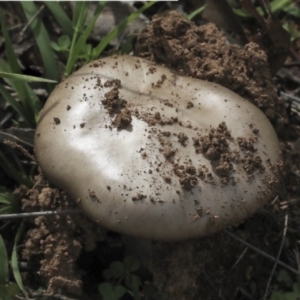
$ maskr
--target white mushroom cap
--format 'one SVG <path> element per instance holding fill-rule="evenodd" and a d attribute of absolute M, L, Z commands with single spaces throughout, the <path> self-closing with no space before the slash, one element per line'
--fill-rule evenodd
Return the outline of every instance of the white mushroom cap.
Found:
<path fill-rule="evenodd" d="M 98 60 L 86 65 L 58 85 L 49 98 L 41 113 L 35 140 L 37 159 L 44 174 L 52 182 L 66 191 L 79 202 L 87 216 L 112 230 L 134 236 L 166 241 L 174 241 L 208 235 L 224 227 L 241 221 L 254 213 L 274 195 L 278 186 L 280 155 L 278 139 L 269 121 L 259 109 L 231 91 L 219 85 L 195 79 L 178 76 L 168 69 L 136 57 L 116 56 Z"/>

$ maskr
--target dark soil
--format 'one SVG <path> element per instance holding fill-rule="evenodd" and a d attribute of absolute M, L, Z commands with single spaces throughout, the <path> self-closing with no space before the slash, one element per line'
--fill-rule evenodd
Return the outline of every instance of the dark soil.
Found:
<path fill-rule="evenodd" d="M 104 240 L 104 231 L 95 223 L 88 220 L 83 215 L 72 215 L 62 216 L 56 215 L 47 217 L 38 217 L 34 219 L 32 228 L 27 233 L 26 240 L 22 254 L 23 258 L 33 265 L 40 264 L 39 275 L 42 280 L 42 284 L 47 286 L 46 293 L 54 294 L 58 293 L 65 294 L 81 295 L 83 291 L 82 275 L 77 266 L 77 262 L 83 249 L 88 252 L 93 251 L 96 247 L 97 242 Z M 47 183 L 40 178 L 36 186 L 32 190 L 27 190 L 24 194 L 24 188 L 19 189 L 23 195 L 22 199 L 23 211 L 27 212 L 36 211 L 46 211 L 59 209 L 70 209 L 76 207 L 76 203 L 67 197 L 64 192 L 49 187 Z"/>

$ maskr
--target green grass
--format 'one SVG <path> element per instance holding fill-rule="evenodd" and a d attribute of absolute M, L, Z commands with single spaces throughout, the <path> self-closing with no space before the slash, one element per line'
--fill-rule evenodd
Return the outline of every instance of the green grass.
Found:
<path fill-rule="evenodd" d="M 274 14 L 276 14 L 284 11 L 290 8 L 291 6 L 296 8 L 294 2 L 294 0 L 273 0 L 275 1 L 270 1 L 270 11 Z M 248 12 L 243 9 L 239 9 L 233 8 L 234 11 L 238 16 L 246 18 L 251 16 Z M 257 7 L 257 10 L 258 12 L 261 16 L 264 15 L 263 11 L 261 7 Z"/>
<path fill-rule="evenodd" d="M 68 76 L 79 66 L 99 57 L 114 38 L 144 11 L 156 3 L 151 1 L 129 16 L 115 28 L 97 45 L 93 48 L 87 41 L 106 3 L 105 1 L 99 2 L 92 17 L 87 20 L 88 8 L 89 4 L 85 2 L 76 2 L 73 16 L 71 20 L 60 2 L 45 2 L 40 5 L 32 1 L 20 2 L 27 20 L 29 29 L 39 51 L 42 64 L 43 74 L 42 78 L 22 74 L 9 33 L 4 15 L 0 8 L 0 20 L 1 30 L 5 43 L 5 58 L 0 58 L 0 76 L 2 80 L 0 84 L 0 94 L 7 103 L 15 112 L 12 121 L 15 126 L 35 129 L 38 119 L 38 114 L 43 105 L 33 89 L 32 84 L 38 83 L 50 93 L 58 82 L 64 77 Z M 22 293 L 25 299 L 29 299 L 22 280 L 22 276 L 18 267 L 18 245 L 24 231 L 24 224 L 20 223 L 18 230 L 9 234 L 15 234 L 15 238 L 8 242 L 13 243 L 12 248 L 9 254 L 1 234 L 0 237 L 0 299 L 11 300 Z M 23 166 L 17 151 L 5 151 L 0 149 L 0 167 L 16 186 L 23 184 L 30 188 L 34 183 L 28 173 L 28 169 Z M 11 191 L 6 187 L 0 186 L 0 214 L 16 213 L 20 212 L 21 208 Z M 45 9 L 49 10 L 62 31 L 62 35 L 53 41 L 43 21 L 41 12 Z M 5 230 L 10 230 L 10 223 L 6 222 L 0 229 L 0 233 Z M 132 49 L 131 39 L 127 39 L 126 52 Z M 9 276 L 10 272 L 13 276 L 15 282 L 11 282 Z M 132 285 L 133 292 L 137 295 L 136 286 Z M 125 47 L 121 47 L 121 52 Z"/>
<path fill-rule="evenodd" d="M 32 89 L 30 83 L 35 82 L 47 84 L 48 92 L 51 92 L 55 84 L 64 76 L 68 76 L 74 71 L 78 64 L 86 63 L 99 57 L 111 41 L 134 20 L 143 12 L 156 3 L 151 1 L 129 16 L 118 26 L 113 30 L 94 48 L 87 44 L 87 40 L 93 29 L 96 21 L 103 9 L 106 3 L 105 1 L 99 2 L 92 18 L 86 23 L 88 11 L 88 2 L 76 2 L 74 13 L 72 21 L 67 15 L 59 3 L 47 2 L 45 4 L 49 9 L 57 22 L 61 25 L 64 35 L 58 38 L 57 42 L 51 41 L 38 9 L 33 1 L 27 1 L 21 3 L 36 43 L 39 49 L 43 64 L 44 72 L 44 78 L 40 78 L 32 76 L 23 75 L 19 66 L 6 25 L 5 18 L 0 10 L 1 29 L 5 40 L 6 52 L 6 61 L 0 58 L 0 75 L 6 84 L 0 84 L 0 92 L 2 96 L 16 112 L 16 116 L 14 120 L 15 125 L 21 125 L 24 127 L 35 128 L 38 118 L 38 114 L 42 106 L 41 102 Z M 24 172 L 19 163 L 12 163 L 4 153 L 0 151 L 0 166 L 4 169 L 8 176 L 14 179 L 16 183 L 31 186 L 32 181 Z M 68 55 L 65 64 L 65 70 L 60 74 L 57 64 L 57 58 L 58 52 L 64 52 Z M 14 90 L 18 96 L 12 96 L 9 90 Z"/>
<path fill-rule="evenodd" d="M 7 95 L 4 90 L 6 90 L 5 86 L 1 84 L 1 89 L 0 91 L 2 95 L 6 100 L 16 111 L 22 119 L 26 122 L 29 127 L 34 127 L 37 119 L 38 113 L 41 108 L 41 104 L 38 98 L 28 84 L 23 80 L 16 80 L 10 76 L 11 77 L 4 76 L 0 76 L 5 79 L 5 81 L 17 94 L 20 101 L 19 103 L 16 99 L 13 99 Z M 21 70 L 18 63 L 17 58 L 14 51 L 11 40 L 9 36 L 5 20 L 0 9 L 0 16 L 1 28 L 3 36 L 4 36 L 7 62 L 0 58 L 0 72 L 8 74 L 21 74 Z"/>
<path fill-rule="evenodd" d="M 123 30 L 142 13 L 156 3 L 156 1 L 150 1 L 150 2 L 145 4 L 145 5 L 135 12 L 134 12 L 123 21 L 105 37 L 95 49 L 93 49 L 92 59 L 96 59 L 100 56 L 107 45 Z"/>
<path fill-rule="evenodd" d="M 76 2 L 73 22 L 74 28 L 74 32 L 70 48 L 68 61 L 65 69 L 64 76 L 69 76 L 74 70 L 76 61 L 77 61 L 81 53 L 86 46 L 86 42 L 94 27 L 96 21 L 105 6 L 106 2 L 99 2 L 96 8 L 94 15 L 90 20 L 86 27 L 85 24 L 88 12 L 88 2 Z M 88 63 L 88 58 L 87 61 Z"/>
<path fill-rule="evenodd" d="M 20 204 L 18 203 L 10 190 L 3 186 L 0 186 L 0 215 L 3 214 L 7 214 L 16 213 L 20 212 Z"/>
<path fill-rule="evenodd" d="M 39 49 L 43 64 L 45 75 L 46 78 L 51 79 L 56 81 L 60 79 L 60 73 L 58 67 L 57 61 L 53 50 L 50 44 L 50 39 L 47 31 L 39 15 L 37 16 L 38 11 L 34 2 L 32 1 L 20 1 L 28 21 L 30 22 L 30 27 L 34 36 L 37 45 Z M 54 88 L 54 85 L 49 85 L 49 92 Z"/>
<path fill-rule="evenodd" d="M 17 246 L 21 237 L 23 233 L 25 228 L 24 223 L 21 223 L 15 237 L 14 242 L 11 258 L 11 265 L 14 278 L 19 288 L 22 292 L 26 299 L 28 299 L 28 297 L 27 293 L 23 284 L 22 278 L 18 265 L 18 261 Z"/>

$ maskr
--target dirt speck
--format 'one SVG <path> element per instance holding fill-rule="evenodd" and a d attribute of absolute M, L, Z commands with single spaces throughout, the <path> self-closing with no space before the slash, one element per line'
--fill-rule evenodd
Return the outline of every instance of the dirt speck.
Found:
<path fill-rule="evenodd" d="M 181 132 L 178 134 L 178 141 L 181 145 L 185 147 L 187 145 L 188 137 L 185 133 Z"/>
<path fill-rule="evenodd" d="M 119 130 L 127 128 L 131 123 L 132 119 L 131 112 L 127 109 L 122 109 L 121 112 L 116 115 L 114 120 L 112 124 Z"/>
<path fill-rule="evenodd" d="M 59 118 L 57 117 L 55 117 L 53 118 L 55 125 L 59 125 L 61 122 Z"/>
<path fill-rule="evenodd" d="M 194 105 L 193 103 L 189 101 L 187 104 L 186 108 L 189 109 L 195 106 Z"/>

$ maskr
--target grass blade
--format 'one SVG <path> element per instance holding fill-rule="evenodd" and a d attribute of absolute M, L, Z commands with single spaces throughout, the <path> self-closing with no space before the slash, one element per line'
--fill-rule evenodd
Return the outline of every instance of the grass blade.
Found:
<path fill-rule="evenodd" d="M 6 100 L 18 114 L 20 116 L 29 124 L 31 124 L 31 120 L 29 119 L 27 119 L 27 115 L 25 111 L 24 111 L 22 106 L 18 103 L 2 85 L 0 85 L 0 92 L 5 100 Z"/>
<path fill-rule="evenodd" d="M 23 113 L 22 117 L 31 127 L 35 127 L 35 121 L 37 117 L 41 105 L 37 97 L 30 88 L 27 83 L 19 81 L 13 81 L 6 80 L 13 88 L 17 93 L 22 103 L 23 107 L 22 109 Z M 20 68 L 18 64 L 17 58 L 15 55 L 14 50 L 6 26 L 5 20 L 2 14 L 2 12 L 0 9 L 0 20 L 2 32 L 5 40 L 6 55 L 8 60 L 8 65 L 4 60 L 0 59 L 0 71 L 9 73 L 13 73 L 20 74 L 21 72 Z"/>
<path fill-rule="evenodd" d="M 93 51 L 92 55 L 92 59 L 97 59 L 101 54 L 105 48 L 110 42 L 112 40 L 129 24 L 139 16 L 139 15 L 152 6 L 157 2 L 155 1 L 151 1 L 142 6 L 141 8 L 134 12 L 123 21 L 107 35 Z"/>
<path fill-rule="evenodd" d="M 37 12 L 37 9 L 33 1 L 20 1 L 28 21 L 32 21 L 30 25 L 31 28 L 40 52 L 45 70 L 45 77 L 54 80 L 59 81 L 60 75 L 56 59 L 53 51 L 51 46 L 49 36 L 42 22 L 38 17 L 33 20 L 33 19 Z M 54 86 L 49 84 L 49 90 L 52 90 Z"/>
<path fill-rule="evenodd" d="M 7 159 L 1 150 L 0 151 L 0 167 L 4 170 L 6 174 L 12 178 L 17 182 L 20 184 L 23 184 L 27 186 L 27 187 L 31 187 L 33 184 L 33 183 L 30 178 L 15 168 L 13 164 Z"/>
<path fill-rule="evenodd" d="M 13 193 L 4 187 L 0 186 L 0 215 L 7 214 L 15 214 L 19 212 L 20 210 L 20 204 L 18 200 L 14 197 Z M 1 254 L 0 256 L 1 258 Z"/>
<path fill-rule="evenodd" d="M 0 258 L 1 256 L 0 263 L 0 285 L 4 285 L 8 283 L 9 275 L 9 266 L 8 257 L 5 244 L 1 235 L 0 236 Z"/>
<path fill-rule="evenodd" d="M 44 3 L 52 13 L 58 23 L 66 35 L 67 34 L 70 38 L 73 34 L 73 29 L 72 22 L 59 3 L 50 1 L 44 1 Z"/>
<path fill-rule="evenodd" d="M 285 9 L 295 1 L 292 0 L 275 0 L 270 3 L 271 11 L 271 12 L 275 14 L 284 10 Z M 251 17 L 251 15 L 246 11 L 242 9 L 237 9 L 233 8 L 234 13 L 239 16 L 244 18 Z M 258 13 L 262 16 L 264 15 L 263 11 L 261 7 L 257 7 L 256 10 L 257 8 Z"/>
<path fill-rule="evenodd" d="M 192 20 L 195 16 L 199 14 L 205 9 L 206 5 L 204 5 L 195 10 L 191 13 L 188 15 L 187 14 L 187 19 L 190 20 Z"/>
<path fill-rule="evenodd" d="M 1 9 L 0 11 L 0 17 L 1 27 L 5 43 L 6 54 L 9 65 L 7 65 L 2 59 L 1 62 L 0 71 L 18 73 L 20 74 L 21 72 L 10 38 L 7 29 L 4 16 L 3 15 Z M 25 87 L 24 83 L 20 82 L 15 82 L 12 86 L 16 91 L 19 97 L 24 105 L 23 113 L 29 118 L 32 118 L 34 115 L 31 110 L 29 101 L 26 87 Z"/>
<path fill-rule="evenodd" d="M 5 46 L 6 54 L 10 67 L 11 71 L 15 73 L 21 73 L 21 70 L 18 63 L 17 58 L 14 51 L 10 37 L 8 33 L 8 32 L 4 16 L 2 12 L 2 10 L 0 10 L 0 18 L 2 33 L 5 40 Z"/>
<path fill-rule="evenodd" d="M 88 11 L 88 5 L 87 3 L 82 1 L 78 1 L 75 5 L 75 9 L 74 9 L 72 22 L 74 30 L 81 30 L 82 26 L 83 27 Z"/>
<path fill-rule="evenodd" d="M 74 53 L 75 45 L 78 38 L 78 36 L 82 28 L 88 12 L 87 3 L 83 2 L 76 2 L 73 20 L 74 31 L 70 48 L 70 51 L 67 63 L 64 74 L 65 77 L 69 75 L 72 71 L 73 67 L 72 63 L 72 59 L 73 61 L 75 56 Z"/>
<path fill-rule="evenodd" d="M 28 296 L 23 284 L 22 279 L 18 265 L 17 252 L 17 245 L 24 230 L 24 223 L 21 223 L 21 224 L 19 228 L 15 237 L 15 239 L 12 253 L 11 262 L 12 269 L 15 280 L 18 285 L 18 286 L 23 293 L 26 299 L 28 299 Z"/>
<path fill-rule="evenodd" d="M 89 22 L 84 31 L 81 35 L 77 42 L 71 46 L 71 48 L 69 58 L 67 63 L 66 70 L 64 75 L 66 76 L 70 75 L 74 67 L 75 63 L 78 58 L 80 52 L 84 47 L 86 45 L 86 41 L 93 29 L 96 22 L 106 3 L 106 1 L 101 1 L 103 2 L 99 2 L 94 14 L 94 15 Z M 81 25 L 81 22 L 85 22 L 86 14 L 85 17 L 81 16 L 79 18 L 79 23 L 76 28 L 77 32 Z"/>
<path fill-rule="evenodd" d="M 36 82 L 53 83 L 57 83 L 57 81 L 44 78 L 37 77 L 33 76 L 18 74 L 14 73 L 2 72 L 0 70 L 0 77 L 12 79 L 25 81 L 30 82 Z"/>
<path fill-rule="evenodd" d="M 3 186 L 0 186 L 0 204 L 4 204 L 7 205 L 11 204 L 12 194 L 10 190 Z"/>

